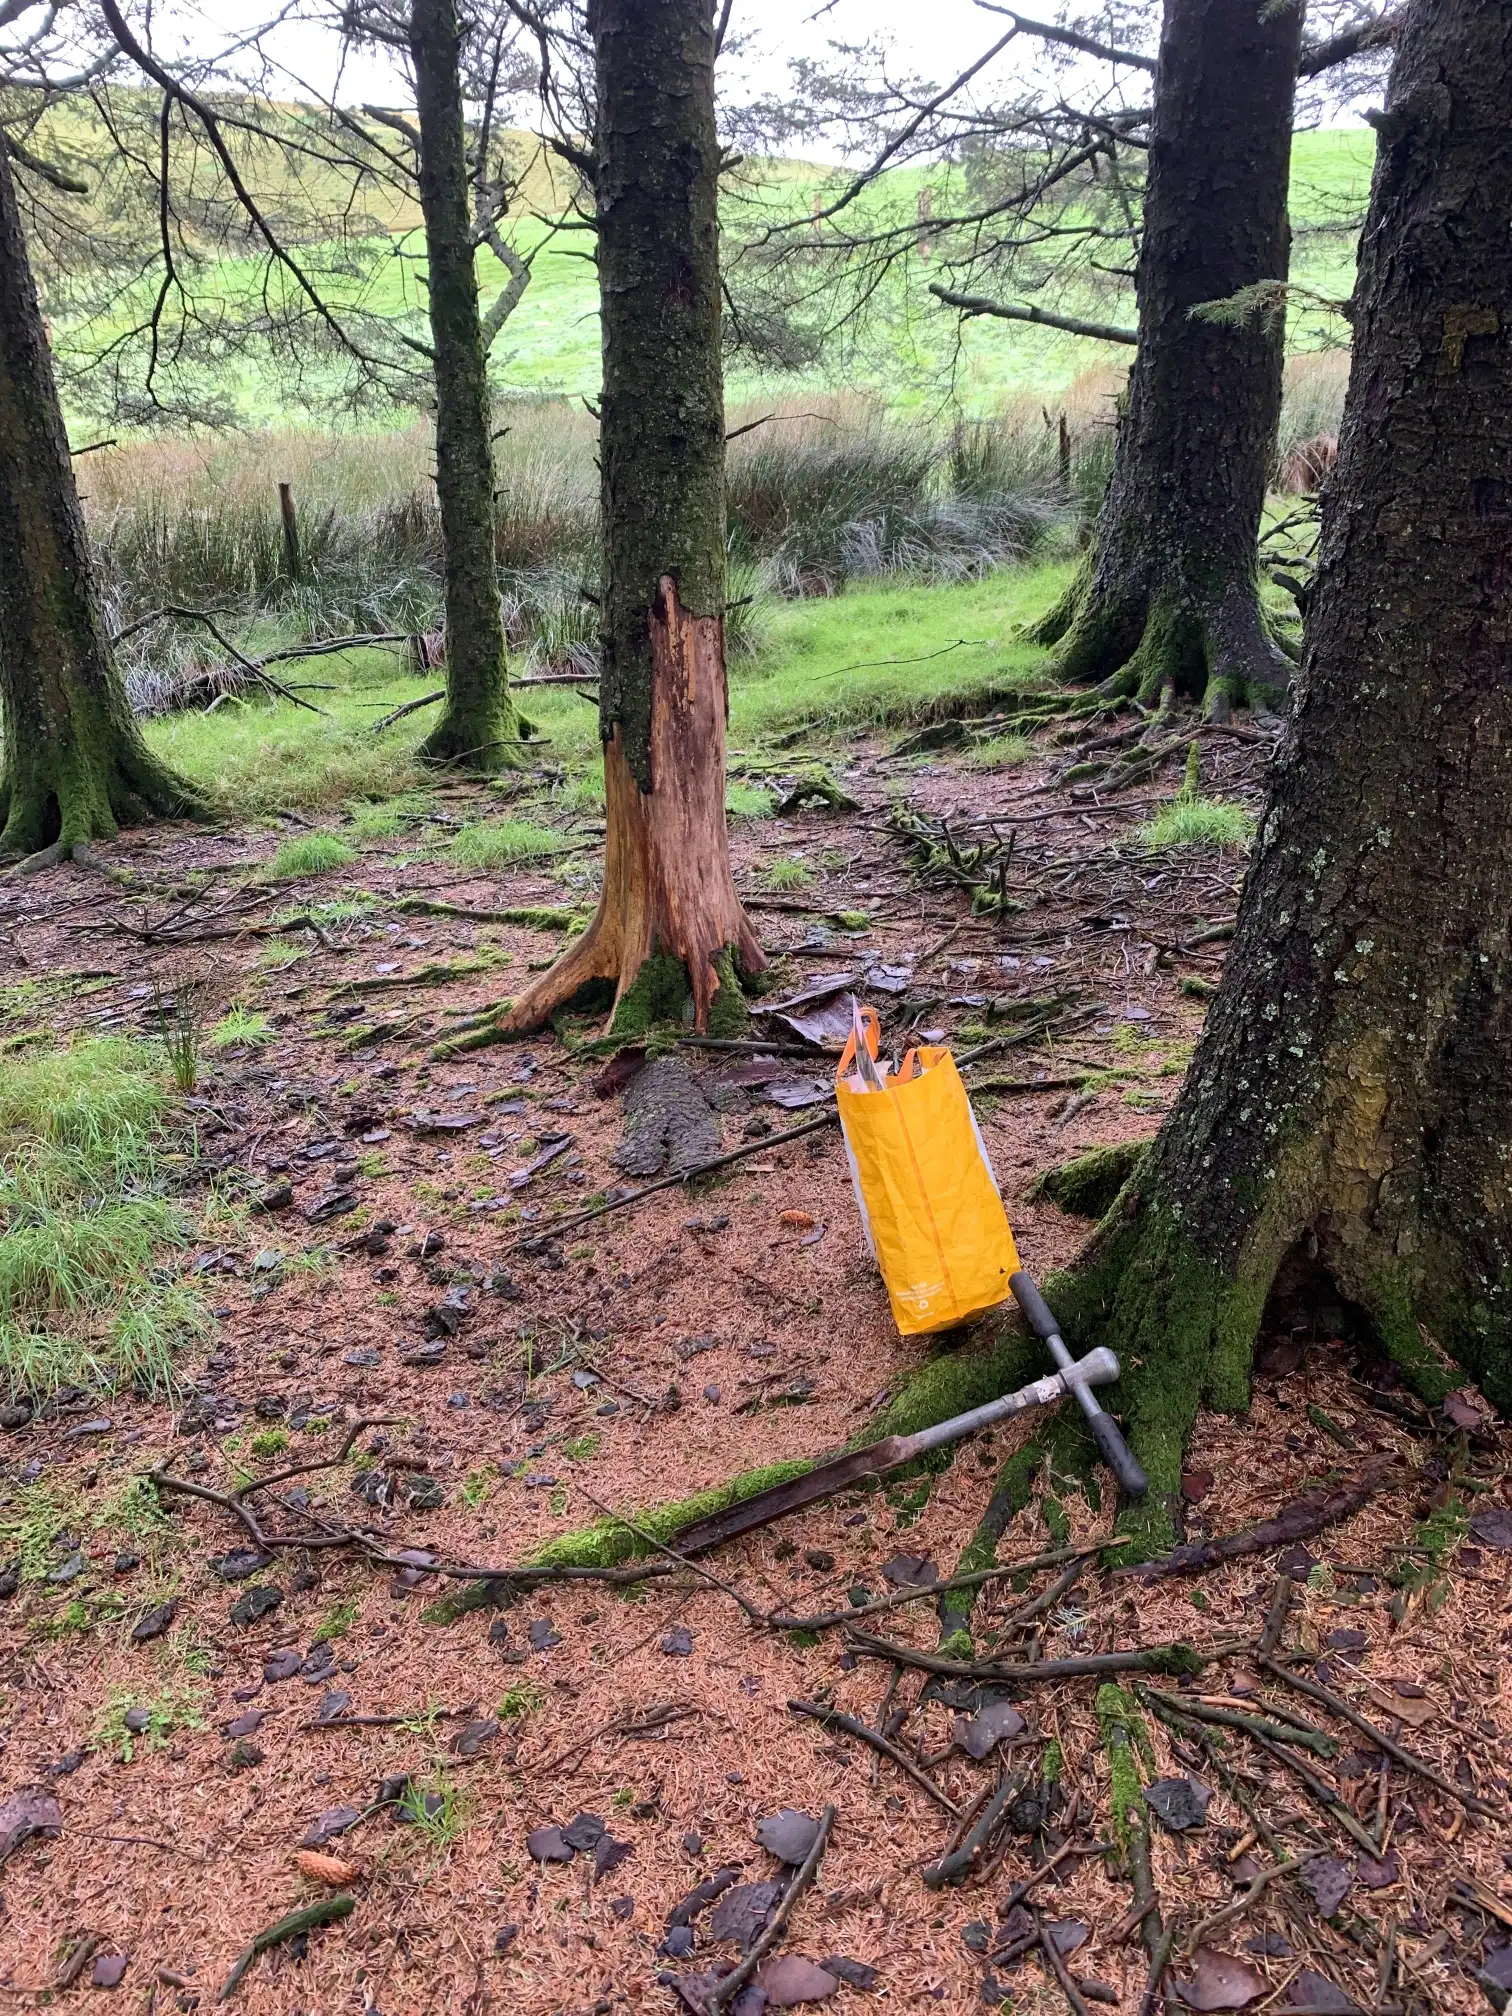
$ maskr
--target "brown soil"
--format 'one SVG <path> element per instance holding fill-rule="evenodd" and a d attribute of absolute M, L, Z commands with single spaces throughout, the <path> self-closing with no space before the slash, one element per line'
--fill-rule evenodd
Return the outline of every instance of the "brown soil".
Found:
<path fill-rule="evenodd" d="M 271 855 L 277 835 L 170 830 L 126 837 L 104 854 L 137 876 L 136 894 L 80 868 L 0 889 L 1 955 L 25 976 L 75 975 L 59 1024 L 89 1030 L 146 1025 L 149 984 L 214 966 L 217 990 L 276 1017 L 277 1041 L 210 1064 L 191 1111 L 205 1170 L 294 1186 L 293 1207 L 209 1227 L 195 1255 L 216 1320 L 172 1406 L 98 1393 L 6 1434 L 0 1448 L 0 1519 L 39 1481 L 64 1505 L 90 1564 L 67 1588 L 28 1582 L 0 1611 L 4 1791 L 45 1783 L 61 1803 L 62 1837 L 23 1844 L 4 1867 L 0 2004 L 21 2009 L 50 1999 L 70 1939 L 126 1954 L 133 2008 L 204 2009 L 252 1934 L 320 1892 L 293 1858 L 318 1813 L 368 1803 L 388 1773 L 455 1788 L 457 1826 L 427 1833 L 378 1810 L 324 1847 L 357 1866 L 351 1917 L 254 1963 L 238 1998 L 251 2011 L 671 2012 L 659 1974 L 733 1959 L 733 1946 L 658 1959 L 671 1906 L 721 1863 L 753 1882 L 776 1873 L 753 1823 L 783 1807 L 839 1809 L 832 1842 L 785 1949 L 870 1962 L 891 2008 L 973 2010 L 991 1973 L 1022 2011 L 1067 2006 L 1036 1958 L 998 1967 L 961 1938 L 1061 1839 L 1109 1840 L 1109 1772 L 1087 1679 L 1022 1687 L 1015 1769 L 1061 1743 L 1064 1793 L 1040 1835 L 1013 1835 L 986 1881 L 931 1893 L 919 1873 L 946 1846 L 947 1817 L 894 1765 L 787 1712 L 788 1697 L 820 1697 L 874 1723 L 890 1672 L 830 1631 L 807 1643 L 751 1625 L 725 1593 L 690 1576 L 623 1589 L 557 1584 L 441 1625 L 422 1614 L 453 1584 L 379 1569 L 341 1548 L 282 1553 L 257 1580 L 284 1591 L 274 1614 L 241 1629 L 209 1560 L 246 1540 L 219 1508 L 180 1499 L 140 1538 L 92 1521 L 133 1475 L 158 1463 L 226 1491 L 255 1431 L 286 1424 L 286 1463 L 334 1449 L 344 1421 L 399 1416 L 357 1441 L 366 1469 L 317 1470 L 304 1480 L 313 1512 L 452 1559 L 506 1563 L 598 1515 L 679 1497 L 745 1468 L 840 1445 L 934 1348 L 898 1339 L 862 1243 L 837 1133 L 757 1153 L 691 1195 L 674 1188 L 528 1254 L 519 1245 L 615 1182 L 620 1102 L 593 1093 L 603 1057 L 575 1057 L 551 1034 L 438 1064 L 427 1053 L 458 1012 L 498 998 L 557 941 L 532 929 L 397 914 L 402 894 L 477 908 L 562 902 L 562 884 L 536 869 L 468 876 L 395 840 L 367 852 L 358 879 L 379 901 L 366 920 L 330 926 L 287 971 L 257 963 L 265 938 L 201 936 L 327 896 L 339 876 L 269 891 L 233 865 Z M 779 989 L 877 960 L 914 966 L 907 1004 L 873 993 L 892 1042 L 910 1027 L 1010 1029 L 1026 1001 L 1054 997 L 1059 1035 L 1000 1053 L 993 1075 L 1065 1077 L 1079 1059 L 1130 1073 L 1068 1109 L 1065 1089 L 984 1098 L 978 1108 L 1027 1266 L 1041 1277 L 1075 1253 L 1086 1223 L 1023 1200 L 1032 1175 L 1084 1146 L 1153 1133 L 1202 1020 L 1184 978 L 1217 978 L 1222 943 L 1185 944 L 1232 917 L 1242 868 L 1227 856 L 1151 859 L 1129 840 L 1143 801 L 1036 794 L 1043 772 L 971 773 L 944 757 L 903 772 L 917 810 L 1020 823 L 1011 886 L 1028 907 L 1003 921 L 974 920 L 960 891 L 923 889 L 879 815 L 889 768 L 878 747 L 859 747 L 845 781 L 874 810 L 742 825 L 733 839 L 739 887 L 753 899 Z M 1272 1342 L 1246 1419 L 1202 1418 L 1190 1453 L 1191 1535 L 1243 1527 L 1377 1448 L 1402 1459 L 1364 1513 L 1319 1538 L 1286 1638 L 1365 1714 L 1505 1813 L 1507 1555 L 1469 1541 L 1427 1566 L 1414 1527 L 1473 1475 L 1479 1508 L 1507 1503 L 1505 1438 L 1404 1421 L 1319 1311 L 1320 1324 Z M 1475 2010 L 1474 1969 L 1512 1923 L 1504 1829 L 1393 1765 L 1383 1807 L 1398 1874 L 1327 1921 L 1292 1877 L 1216 1936 L 1295 2006 L 1302 1968 L 1336 1981 L 1364 2009 Z M 824 1611 L 902 1550 L 951 1570 L 1024 1426 L 965 1444 L 931 1487 L 848 1494 L 722 1550 L 708 1565 L 758 1604 Z M 1089 1572 L 1043 1619 L 1002 1639 L 1009 1658 L 1166 1642 L 1238 1643 L 1199 1683 L 1209 1698 L 1259 1684 L 1251 1653 L 1276 1581 L 1275 1554 L 1147 1587 Z M 1198 1833 L 1154 1836 L 1160 1903 L 1188 1927 L 1238 1894 L 1234 1876 L 1274 1857 L 1221 1786 Z M 1139 2009 L 1146 1954 L 1110 1937 L 1131 1896 L 1115 1856 L 1073 1858 L 1035 1894 L 1047 1916 L 1092 1929 L 1070 1967 Z M 1278 1850 L 1357 1856 L 1339 1825 L 1241 1736 L 1226 1753 Z M 948 1749 L 955 1715 L 909 1672 L 895 1698 L 912 1709 L 898 1738 L 964 1807 L 999 1769 Z M 596 1812 L 634 1853 L 596 1885 L 591 1862 L 535 1867 L 526 1832 Z M 1311 1762 L 1373 1830 L 1382 1778 L 1376 1753 L 1311 1703 L 1267 1690 L 1343 1739 L 1337 1759 Z M 999 1548 L 1005 1562 L 1045 1548 L 1062 1499 L 1074 1541 L 1106 1533 L 1111 1518 L 1046 1478 Z M 340 997 L 334 986 L 496 946 L 511 962 L 459 982 Z M 1262 751 L 1237 734 L 1204 737 L 1205 789 L 1257 802 Z M 463 1321 L 434 1367 L 405 1363 L 454 1273 L 473 1277 Z M 320 1683 L 262 1680 L 269 1654 L 333 1632 L 334 1668 Z M 1154 1765 L 1217 1785 L 1212 1759 L 1153 1725 Z M 873 1627 L 923 1649 L 939 1640 L 934 1605 L 920 1601 Z M 360 1042 L 322 1011 L 363 999 L 362 1023 L 418 1018 L 406 1036 Z M 469 1762 L 449 1750 L 455 1731 L 513 1696 L 500 1734 Z M 791 1117 L 745 1092 L 726 1102 L 724 1140 Z M 1050 1570 L 978 1607 L 978 1653 Z M 327 1687 L 356 1715 L 405 1714 L 406 1726 L 311 1727 Z M 773 899 L 760 864 L 802 850 L 814 884 Z M 124 1757 L 118 1718 L 128 1702 L 172 1711 Z M 356 1194 L 356 1214 L 308 1223 L 336 1168 Z M 563 1129 L 574 1146 L 515 1191 L 507 1180 Z M 136 1644 L 131 1625 L 169 1595 L 179 1608 L 163 1638 Z M 663 1702 L 687 1712 L 639 1737 L 614 1727 Z M 405 1124 L 422 1112 L 481 1116 L 453 1136 Z M 240 1756 L 223 1730 L 249 1708 L 269 1711 Z M 497 799 L 459 790 L 436 800 L 450 822 Z M 815 926 L 876 901 L 865 936 Z M 350 1486 L 389 1476 L 395 1504 L 369 1508 Z M 224 1427 L 191 1425 L 201 1395 L 221 1400 Z M 396 1226 L 386 1254 L 358 1249 L 381 1219 Z M 173 914 L 177 943 L 127 935 Z M 218 871 L 203 895 L 173 896 L 199 867 Z M 440 1487 L 439 1506 L 406 1505 L 417 1479 Z M 846 1985 L 827 2007 L 859 2011 L 873 1998 Z M 548 1619 L 560 1643 L 531 1650 L 530 1622 Z M 803 1404 L 751 1405 L 799 1381 Z M 256 1269 L 262 1250 L 321 1262 Z M 688 1657 L 662 1649 L 674 1625 L 692 1633 Z M 519 1291 L 509 1300 L 481 1284 L 498 1267 Z M 693 1053 L 710 1084 L 729 1060 Z M 1361 1452 L 1329 1439 L 1320 1407 Z"/>

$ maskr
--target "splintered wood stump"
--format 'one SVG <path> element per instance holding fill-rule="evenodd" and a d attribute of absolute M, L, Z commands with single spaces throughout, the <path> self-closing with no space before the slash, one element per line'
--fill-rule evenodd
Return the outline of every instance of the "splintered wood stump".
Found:
<path fill-rule="evenodd" d="M 603 890 L 594 919 L 579 941 L 500 1018 L 503 1030 L 529 1030 L 593 980 L 614 981 L 620 999 L 654 953 L 672 958 L 686 967 L 698 1028 L 703 1029 L 721 982 L 716 967 L 727 951 L 744 974 L 758 973 L 767 963 L 732 882 L 724 807 L 726 688 L 722 617 L 695 615 L 681 607 L 675 580 L 663 575 L 648 621 L 651 657 L 650 790 L 642 790 L 627 761 L 618 723 L 605 749 L 606 852 Z"/>

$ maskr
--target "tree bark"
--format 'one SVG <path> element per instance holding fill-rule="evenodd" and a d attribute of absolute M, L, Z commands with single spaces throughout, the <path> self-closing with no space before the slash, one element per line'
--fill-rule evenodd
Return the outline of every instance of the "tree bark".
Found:
<path fill-rule="evenodd" d="M 149 815 L 203 815 L 207 808 L 197 792 L 154 757 L 140 734 L 103 633 L 88 543 L 7 147 L 0 135 L 0 736 L 0 852 L 39 868 Z"/>
<path fill-rule="evenodd" d="M 1254 0 L 1166 0 L 1154 100 L 1143 238 L 1137 273 L 1138 348 L 1095 544 L 1069 592 L 1036 628 L 1037 640 L 1058 646 L 1057 668 L 1066 679 L 1106 681 L 1108 692 L 1153 701 L 1171 688 L 1200 700 L 1220 719 L 1239 700 L 1272 707 L 1286 690 L 1293 667 L 1270 633 L 1259 597 L 1256 550 L 1281 401 L 1285 310 L 1233 323 L 1195 317 L 1192 310 L 1264 281 L 1286 281 L 1289 260 L 1288 177 L 1303 8 L 1257 6 Z"/>
<path fill-rule="evenodd" d="M 766 963 L 732 884 L 724 806 L 727 694 L 724 656 L 725 512 L 717 202 L 719 153 L 714 116 L 714 28 L 710 0 L 595 0 L 588 13 L 596 54 L 595 184 L 604 369 L 600 437 L 603 551 L 601 733 L 605 748 L 607 836 L 603 892 L 595 918 L 577 946 L 516 1003 L 503 1026 L 531 1028 L 592 981 L 615 984 L 615 1027 L 629 1029 L 690 999 L 695 1026 L 703 1028 L 722 989 L 721 1011 L 738 1007 L 737 969 L 750 976 Z"/>
<path fill-rule="evenodd" d="M 409 27 L 419 129 L 419 192 L 426 239 L 428 295 L 436 397 L 436 484 L 443 531 L 447 694 L 441 717 L 420 747 L 422 761 L 488 772 L 518 765 L 521 730 L 508 690 L 506 645 L 497 583 L 490 399 L 469 207 L 469 182 L 459 56 L 461 34 L 454 0 L 412 0 Z"/>
<path fill-rule="evenodd" d="M 1499 1407 L 1512 1406 L 1512 820 L 1512 234 L 1512 12 L 1477 0 L 1414 0 L 1403 28 L 1384 115 L 1356 290 L 1356 339 L 1337 474 L 1325 496 L 1320 565 L 1292 724 L 1279 757 L 1226 971 L 1182 1093 L 1155 1144 L 1059 1295 L 1083 1341 L 1117 1342 L 1131 1439 L 1159 1487 L 1176 1490 L 1182 1446 L 1200 1402 L 1235 1410 L 1246 1405 L 1252 1342 L 1270 1294 L 1289 1281 L 1344 1301 L 1426 1395 L 1440 1398 L 1467 1370 Z"/>

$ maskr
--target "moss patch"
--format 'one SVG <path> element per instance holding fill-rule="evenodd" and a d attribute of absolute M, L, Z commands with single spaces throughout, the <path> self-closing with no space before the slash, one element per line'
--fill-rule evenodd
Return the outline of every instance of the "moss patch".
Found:
<path fill-rule="evenodd" d="M 1115 1836 L 1126 1853 L 1133 1829 L 1146 1830 L 1147 1823 L 1138 1756 L 1151 1750 L 1143 1716 L 1132 1696 L 1114 1683 L 1105 1683 L 1098 1689 L 1095 1705 L 1109 1762 L 1111 1782 L 1111 1809 Z"/>
<path fill-rule="evenodd" d="M 1126 1182 L 1141 1167 L 1151 1144 L 1147 1141 L 1131 1141 L 1097 1147 L 1058 1166 L 1041 1172 L 1027 1193 L 1032 1201 L 1047 1199 L 1067 1213 L 1098 1220 L 1108 1211 Z"/>
<path fill-rule="evenodd" d="M 752 1469 L 721 1485 L 684 1499 L 633 1514 L 636 1525 L 656 1540 L 667 1541 L 678 1529 L 806 1473 L 815 1466 L 808 1458 L 792 1460 Z M 558 1537 L 532 1555 L 527 1565 L 605 1567 L 655 1551 L 619 1521 L 603 1521 Z"/>

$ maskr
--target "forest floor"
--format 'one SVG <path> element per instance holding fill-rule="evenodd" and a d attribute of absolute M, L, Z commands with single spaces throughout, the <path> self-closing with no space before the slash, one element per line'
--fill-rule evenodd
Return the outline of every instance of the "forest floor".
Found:
<path fill-rule="evenodd" d="M 207 2009 L 253 1936 L 307 1903 L 351 1898 L 349 1916 L 270 1947 L 233 1993 L 258 2014 L 498 2010 L 521 2016 L 689 2009 L 771 1915 L 785 1870 L 755 1828 L 784 1809 L 836 1812 L 822 1862 L 740 2011 L 818 1996 L 833 2010 L 1154 2009 L 1121 1841 L 1132 1774 L 1151 1787 L 1153 1885 L 1191 2008 L 1474 2010 L 1483 1963 L 1508 1982 L 1508 1441 L 1465 1400 L 1430 1416 L 1339 1331 L 1340 1311 L 1263 1341 L 1249 1415 L 1199 1418 L 1182 1493 L 1187 1540 L 1240 1530 L 1365 1472 L 1375 1480 L 1351 1518 L 1201 1572 L 1144 1580 L 1104 1573 L 1091 1549 L 1113 1517 L 1044 1473 L 998 1548 L 1002 1563 L 1058 1558 L 987 1584 L 973 1621 L 977 1657 L 1039 1662 L 1186 1641 L 1206 1659 L 1200 1678 L 1113 1674 L 1145 1693 L 1098 1694 L 1098 1678 L 935 1676 L 862 1646 L 833 1613 L 892 1592 L 907 1599 L 865 1627 L 918 1654 L 940 1642 L 932 1577 L 948 1578 L 1032 1418 L 960 1444 L 947 1468 L 821 1503 L 709 1555 L 705 1575 L 653 1557 L 640 1582 L 547 1581 L 470 1609 L 435 1563 L 518 1564 L 559 1535 L 847 1442 L 947 1344 L 967 1361 L 991 1336 L 901 1341 L 862 1241 L 838 1129 L 770 1138 L 824 1112 L 831 1053 L 779 1057 L 683 1047 L 699 1136 L 745 1159 L 554 1235 L 555 1223 L 636 1184 L 614 1161 L 626 1124 L 607 1054 L 548 1035 L 437 1061 L 433 1046 L 555 950 L 562 932 L 498 914 L 581 905 L 593 831 L 548 832 L 571 856 L 469 868 L 455 835 L 544 814 L 524 779 L 512 803 L 479 786 L 430 793 L 323 875 L 298 874 L 306 828 L 131 833 L 101 852 L 120 880 L 78 867 L 0 888 L 9 1057 L 52 1035 L 155 1037 L 172 1001 L 199 1073 L 186 1107 L 200 1236 L 181 1258 L 208 1311 L 170 1399 L 80 1386 L 0 1416 L 0 1566 L 16 1564 L 0 1614 L 0 2003 L 26 2008 L 118 1982 L 137 2010 Z M 938 1028 L 959 1051 L 1000 1039 L 974 1070 L 976 1109 L 1026 1264 L 1041 1280 L 1074 1255 L 1089 1225 L 1027 1195 L 1035 1174 L 1084 1148 L 1152 1135 L 1180 1082 L 1236 906 L 1244 851 L 1148 847 L 1138 829 L 1172 800 L 1170 770 L 1108 800 L 1089 783 L 1047 789 L 1047 759 L 990 771 L 941 752 L 899 760 L 872 734 L 827 754 L 860 809 L 736 822 L 736 870 L 775 962 L 765 1007 L 833 975 L 881 1010 L 887 1047 Z M 1013 829 L 1009 914 L 984 917 L 889 826 L 899 804 L 990 852 Z M 1200 733 L 1206 798 L 1257 809 L 1264 739 L 1247 730 Z M 931 1890 L 922 1879 L 1004 1775 L 1019 1791 L 966 1880 Z M 311 1539 L 262 1559 L 225 1501 L 247 1482 L 309 1464 L 251 1502 L 267 1530 Z M 894 1757 L 788 1708 L 796 1699 L 889 1728 Z M 1255 1649 L 1283 1569 L 1296 1588 L 1269 1668 Z M 133 1485 L 160 1468 L 222 1501 Z M 1212 1714 L 1260 1718 L 1270 1749 Z"/>

